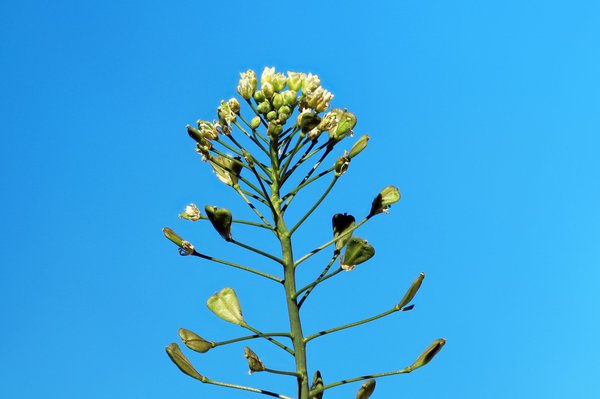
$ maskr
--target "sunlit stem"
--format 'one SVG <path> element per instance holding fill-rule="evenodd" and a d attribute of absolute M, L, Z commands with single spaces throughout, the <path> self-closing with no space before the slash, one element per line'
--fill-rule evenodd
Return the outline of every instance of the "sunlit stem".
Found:
<path fill-rule="evenodd" d="M 321 157 L 309 171 L 300 183 L 299 186 L 300 186 L 307 182 L 312 174 L 315 172 L 322 162 L 327 156 L 331 151 L 333 147 L 327 147 L 326 151 L 325 151 Z M 285 213 L 285 211 L 291 202 L 295 194 L 293 194 L 287 199 L 286 203 L 282 209 Z"/>
<path fill-rule="evenodd" d="M 273 231 L 273 228 L 260 223 L 237 219 L 232 219 L 232 223 L 249 225 L 252 226 L 261 228 Z M 200 219 L 203 220 L 210 220 L 205 216 L 200 215 Z"/>
<path fill-rule="evenodd" d="M 277 370 L 266 368 L 263 371 L 275 374 L 291 376 L 298 378 L 300 375 L 299 373 L 295 372 L 291 372 L 287 371 Z"/>
<path fill-rule="evenodd" d="M 253 247 L 232 239 L 230 242 L 241 247 L 261 255 L 270 259 L 278 263 L 283 265 L 283 261 L 280 259 L 270 254 Z"/>
<path fill-rule="evenodd" d="M 266 337 L 284 337 L 291 338 L 291 335 L 289 333 L 277 332 L 275 333 L 263 333 L 262 336 L 257 334 L 246 336 L 241 337 L 229 340 L 217 342 L 213 342 L 213 347 L 226 345 L 243 341 Z"/>
<path fill-rule="evenodd" d="M 267 155 L 269 154 L 267 149 L 252 135 L 247 132 L 236 120 L 234 123 L 238 128 L 239 129 L 251 140 Z M 227 136 L 233 141 L 235 140 L 231 135 Z M 237 146 L 241 148 L 241 146 L 236 142 L 235 142 Z"/>
<path fill-rule="evenodd" d="M 340 253 L 339 251 L 335 251 L 330 261 L 315 281 L 304 288 L 300 291 L 296 293 L 296 297 L 301 293 L 305 291 L 304 295 L 302 297 L 298 303 L 298 306 L 301 307 L 304 302 L 317 285 L 323 281 L 327 273 L 333 264 L 338 258 Z M 334 275 L 340 272 L 341 268 L 334 274 Z"/>
<path fill-rule="evenodd" d="M 316 144 L 316 142 L 314 139 L 303 154 L 292 168 L 288 170 L 286 169 L 282 174 L 282 185 L 305 160 L 309 159 L 312 154 L 317 153 L 321 148 L 316 149 L 311 154 L 310 152 Z M 290 159 L 294 157 L 296 153 L 292 153 Z"/>
<path fill-rule="evenodd" d="M 221 382 L 209 379 L 207 377 L 203 377 L 202 382 L 214 385 L 241 390 L 257 393 L 282 399 L 293 399 L 290 397 L 286 396 L 276 393 L 269 391 L 264 390 L 250 387 L 237 385 L 226 383 Z"/>
<path fill-rule="evenodd" d="M 254 212 L 261 220 L 262 222 L 270 228 L 272 228 L 271 224 L 267 221 L 257 208 L 252 204 L 244 194 L 239 187 L 239 185 L 235 185 L 234 188 L 242 198 Z"/>
<path fill-rule="evenodd" d="M 249 267 L 230 262 L 223 260 L 207 255 L 194 251 L 192 255 L 217 263 L 223 264 L 232 267 L 239 269 L 270 279 L 279 283 L 283 283 L 283 280 L 271 275 Z"/>
<path fill-rule="evenodd" d="M 269 206 L 269 204 L 268 202 L 264 200 L 262 196 L 259 196 L 248 191 L 243 189 L 241 189 L 242 192 L 249 197 L 258 201 L 267 206 Z"/>
<path fill-rule="evenodd" d="M 284 345 L 275 339 L 259 331 L 245 323 L 241 326 L 253 332 L 263 338 L 269 341 L 287 352 L 293 356 L 294 356 L 294 351 L 288 347 Z"/>
<path fill-rule="evenodd" d="M 319 388 L 310 391 L 311 398 L 312 397 L 325 390 L 339 386 L 345 384 L 369 379 L 373 379 L 390 376 L 409 373 L 413 370 L 410 366 L 401 370 L 372 374 L 353 378 L 347 379 L 323 386 Z"/>
<path fill-rule="evenodd" d="M 312 289 L 318 285 L 319 284 L 332 277 L 333 277 L 343 271 L 344 270 L 340 267 L 336 270 L 328 274 L 322 274 L 322 277 L 320 277 L 316 280 L 309 284 L 304 287 L 296 292 L 295 297 L 299 296 L 300 294 L 304 292 Z M 302 302 L 306 298 L 303 298 Z M 305 297 L 308 296 L 306 293 Z"/>
<path fill-rule="evenodd" d="M 311 208 L 296 224 L 290 231 L 290 234 L 293 234 L 301 225 L 318 207 L 326 197 L 334 186 L 338 179 L 338 176 L 335 176 L 329 186 L 321 196 Z M 285 210 L 285 207 L 281 210 Z"/>
<path fill-rule="evenodd" d="M 283 201 L 294 195 L 303 188 L 322 177 L 332 172 L 332 171 L 336 168 L 332 167 L 329 169 L 321 172 L 317 175 L 306 181 L 302 184 L 298 186 L 294 189 L 282 197 Z M 287 204 L 289 207 L 289 202 Z"/>
<path fill-rule="evenodd" d="M 223 141 L 218 137 L 215 141 L 224 147 L 228 150 L 232 152 L 241 157 L 242 155 L 242 153 L 238 150 L 232 147 Z M 222 152 L 221 152 L 217 150 L 213 147 L 210 149 L 214 151 L 218 154 L 223 156 Z"/>
<path fill-rule="evenodd" d="M 264 195 L 268 202 L 268 206 L 270 207 L 274 215 L 275 211 L 275 208 L 267 191 L 265 186 L 264 185 L 262 180 L 259 176 L 254 167 L 252 169 L 255 174 L 255 176 L 258 181 L 262 191 L 263 191 Z M 272 182 L 268 181 L 267 182 L 268 184 L 272 184 Z"/>
<path fill-rule="evenodd" d="M 294 147 L 290 152 L 285 153 L 281 156 L 281 160 L 286 159 L 287 159 L 286 163 L 283 165 L 282 170 L 284 173 L 292 159 L 297 152 L 303 146 L 302 141 L 305 139 L 300 135 L 298 138 Z M 291 136 L 290 139 L 292 139 Z"/>
<path fill-rule="evenodd" d="M 401 310 L 396 306 L 391 309 L 387 311 L 366 319 L 352 323 L 337 327 L 326 330 L 321 331 L 305 338 L 305 342 L 309 342 L 313 339 L 332 333 L 357 326 L 368 323 L 386 316 Z"/>
<path fill-rule="evenodd" d="M 298 265 L 314 255 L 324 249 L 338 241 L 346 237 L 369 220 L 371 217 L 366 217 L 354 226 L 346 231 L 342 234 L 335 238 L 318 247 L 302 257 L 295 262 L 295 267 L 299 266 Z"/>
<path fill-rule="evenodd" d="M 257 131 L 256 129 L 252 128 L 251 124 L 246 121 L 241 115 L 239 115 L 242 120 L 247 126 L 249 128 L 252 130 L 252 133 L 255 138 L 257 137 L 261 139 L 265 144 L 268 144 L 268 140 Z"/>

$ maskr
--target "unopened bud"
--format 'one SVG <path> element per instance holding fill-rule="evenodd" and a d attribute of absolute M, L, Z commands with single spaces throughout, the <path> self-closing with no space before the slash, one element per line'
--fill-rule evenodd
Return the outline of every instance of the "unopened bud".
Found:
<path fill-rule="evenodd" d="M 235 292 L 232 288 L 224 288 L 207 300 L 207 305 L 210 310 L 219 317 L 224 320 L 239 325 L 245 325 L 240 306 L 239 301 Z"/>
<path fill-rule="evenodd" d="M 167 227 L 163 228 L 163 233 L 167 239 L 176 244 L 180 249 L 180 255 L 190 255 L 194 253 L 195 249 L 193 245 L 189 242 L 183 239 L 178 235 L 174 231 Z"/>
<path fill-rule="evenodd" d="M 270 122 L 269 123 L 267 131 L 267 134 L 270 139 L 273 139 L 277 137 L 283 130 L 283 126 L 274 120 Z"/>
<path fill-rule="evenodd" d="M 278 119 L 283 123 L 289 119 L 290 115 L 291 117 L 292 112 L 289 106 L 288 106 L 285 105 L 278 109 Z"/>
<path fill-rule="evenodd" d="M 265 370 L 265 366 L 259 358 L 249 347 L 245 347 L 244 350 L 244 357 L 247 359 L 249 368 L 249 374 L 252 374 L 254 372 L 260 372 Z"/>
<path fill-rule="evenodd" d="M 412 371 L 429 363 L 433 358 L 442 348 L 445 344 L 446 341 L 443 337 L 434 341 L 415 361 L 410 367 L 409 365 L 410 371 Z"/>
<path fill-rule="evenodd" d="M 282 93 L 284 105 L 291 107 L 295 106 L 297 102 L 297 95 L 295 91 L 291 90 L 287 90 Z"/>
<path fill-rule="evenodd" d="M 345 270 L 349 271 L 353 270 L 355 266 L 365 262 L 374 256 L 375 252 L 374 247 L 367 242 L 367 241 L 357 237 L 353 237 L 348 240 L 345 252 L 343 258 L 340 259 L 341 267 Z"/>
<path fill-rule="evenodd" d="M 352 231 L 355 225 L 355 218 L 351 215 L 338 213 L 334 215 L 332 219 L 333 234 L 334 240 L 343 235 L 343 237 L 335 242 L 335 251 L 338 252 L 345 246 L 348 241 L 352 236 Z"/>
<path fill-rule="evenodd" d="M 420 275 L 415 279 L 407 292 L 400 302 L 396 307 L 399 311 L 400 310 L 406 306 L 414 297 L 417 293 L 420 287 L 425 276 L 425 274 L 424 273 L 420 273 Z"/>
<path fill-rule="evenodd" d="M 261 89 L 266 98 L 267 99 L 271 99 L 275 92 L 275 90 L 272 84 L 268 82 L 263 83 L 263 84 Z"/>
<path fill-rule="evenodd" d="M 357 394 L 356 399 L 367 399 L 371 396 L 375 389 L 376 385 L 376 380 L 374 379 L 370 379 L 363 383 Z"/>
<path fill-rule="evenodd" d="M 259 103 L 257 107 L 257 109 L 260 113 L 265 114 L 267 114 L 271 109 L 271 105 L 268 101 L 264 101 L 260 103 Z"/>
<path fill-rule="evenodd" d="M 281 91 L 285 88 L 287 81 L 287 80 L 286 76 L 282 73 L 276 73 L 273 77 L 271 82 L 276 92 L 280 92 Z"/>
<path fill-rule="evenodd" d="M 261 120 L 259 116 L 257 116 L 253 118 L 250 123 L 252 129 L 256 129 L 260 126 Z"/>
<path fill-rule="evenodd" d="M 198 335 L 191 331 L 183 328 L 180 328 L 178 332 L 180 337 L 185 345 L 190 349 L 200 353 L 205 353 L 216 346 L 214 342 L 207 341 Z"/>
<path fill-rule="evenodd" d="M 274 108 L 274 109 L 278 110 L 283 104 L 284 102 L 283 95 L 278 93 L 272 97 L 271 102 Z"/>
<path fill-rule="evenodd" d="M 231 229 L 232 219 L 232 215 L 230 211 L 224 208 L 220 208 L 213 206 L 209 206 L 205 206 L 205 211 L 209 220 L 215 229 L 226 241 L 232 241 Z"/>
<path fill-rule="evenodd" d="M 192 221 L 196 221 L 200 219 L 201 218 L 201 214 L 196 204 L 192 203 L 188 205 L 187 205 L 184 211 L 178 216 L 182 218 Z"/>
<path fill-rule="evenodd" d="M 186 357 L 184 356 L 179 347 L 176 343 L 172 343 L 166 347 L 166 351 L 168 355 L 175 365 L 184 373 L 193 378 L 203 381 L 204 377 L 198 373 Z"/>
<path fill-rule="evenodd" d="M 296 91 L 296 92 L 301 89 L 302 85 L 303 82 L 306 76 L 304 73 L 289 72 L 288 70 L 287 74 L 288 76 L 287 83 L 290 90 Z"/>
<path fill-rule="evenodd" d="M 270 121 L 271 121 L 277 118 L 277 114 L 278 115 L 276 111 L 272 110 L 273 111 L 268 112 L 266 116 L 267 120 Z"/>
<path fill-rule="evenodd" d="M 400 193 L 397 187 L 391 186 L 387 186 L 379 193 L 373 201 L 372 204 L 370 213 L 368 217 L 371 217 L 377 214 L 385 212 L 387 213 L 391 205 L 399 201 L 401 197 Z"/>
<path fill-rule="evenodd" d="M 317 370 L 314 375 L 311 387 L 310 388 L 311 391 L 323 388 L 324 384 L 323 385 L 323 380 L 321 374 L 319 370 Z M 311 397 L 311 398 L 318 399 L 322 399 L 323 395 L 323 391 L 320 391 L 320 392 Z"/>
<path fill-rule="evenodd" d="M 257 103 L 260 103 L 266 100 L 266 97 L 262 91 L 263 90 L 259 90 L 255 92 L 253 96 Z"/>
<path fill-rule="evenodd" d="M 227 102 L 232 112 L 239 115 L 240 111 L 240 105 L 237 99 L 235 98 L 231 98 Z"/>
<path fill-rule="evenodd" d="M 353 158 L 365 149 L 367 145 L 370 138 L 368 135 L 362 135 L 355 143 L 352 147 L 349 154 L 349 158 Z"/>

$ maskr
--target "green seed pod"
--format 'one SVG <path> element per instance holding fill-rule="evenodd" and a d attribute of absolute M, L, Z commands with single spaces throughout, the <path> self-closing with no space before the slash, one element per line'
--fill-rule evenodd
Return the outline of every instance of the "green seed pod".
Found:
<path fill-rule="evenodd" d="M 375 251 L 374 247 L 367 242 L 367 241 L 357 237 L 351 237 L 347 243 L 346 250 L 344 256 L 340 259 L 341 267 L 345 270 L 349 271 L 353 270 L 355 266 L 365 262 L 374 256 Z"/>
<path fill-rule="evenodd" d="M 424 272 L 420 274 L 414 281 L 407 292 L 400 302 L 396 307 L 399 311 L 400 310 L 406 306 L 414 297 L 417 293 L 420 287 L 425 276 Z"/>
<path fill-rule="evenodd" d="M 271 99 L 275 92 L 275 90 L 272 84 L 268 82 L 266 82 L 262 84 L 262 89 L 261 89 L 266 98 L 267 99 Z"/>
<path fill-rule="evenodd" d="M 344 155 L 338 159 L 334 164 L 334 176 L 339 177 L 345 173 L 349 167 L 350 159 L 347 155 Z"/>
<path fill-rule="evenodd" d="M 338 213 L 334 215 L 332 219 L 333 235 L 334 239 L 335 239 L 346 233 L 350 230 L 352 230 L 355 225 L 355 218 L 351 215 Z M 352 231 L 342 238 L 335 242 L 335 250 L 338 254 L 352 236 Z"/>
<path fill-rule="evenodd" d="M 210 310 L 223 320 L 239 325 L 245 325 L 239 301 L 235 292 L 232 288 L 224 288 L 219 292 L 212 296 L 207 301 L 207 305 Z"/>
<path fill-rule="evenodd" d="M 188 134 L 192 139 L 196 141 L 199 147 L 207 150 L 211 148 L 212 146 L 211 142 L 204 137 L 202 133 L 198 130 L 194 128 L 189 125 L 186 125 L 186 127 Z"/>
<path fill-rule="evenodd" d="M 387 186 L 379 193 L 373 201 L 372 204 L 370 213 L 368 217 L 371 217 L 375 215 L 383 212 L 387 213 L 391 205 L 399 201 L 401 197 L 401 195 L 397 187 L 391 186 Z"/>
<path fill-rule="evenodd" d="M 295 106 L 297 102 L 297 95 L 295 91 L 293 90 L 287 90 L 282 93 L 284 105 L 291 107 Z"/>
<path fill-rule="evenodd" d="M 410 371 L 417 369 L 425 365 L 430 362 L 433 358 L 442 348 L 445 344 L 446 341 L 443 337 L 434 341 L 415 361 L 410 367 L 409 365 Z"/>
<path fill-rule="evenodd" d="M 231 241 L 232 239 L 231 231 L 232 217 L 232 213 L 228 210 L 224 208 L 219 208 L 215 206 L 209 206 L 205 206 L 205 211 L 209 220 L 217 232 L 227 241 Z"/>
<path fill-rule="evenodd" d="M 335 126 L 329 129 L 329 138 L 336 141 L 340 141 L 344 138 L 353 134 L 352 130 L 356 124 L 357 120 L 355 115 L 345 110 L 333 109 L 330 113 L 334 116 L 336 121 Z"/>
<path fill-rule="evenodd" d="M 183 328 L 180 328 L 178 332 L 180 337 L 185 345 L 190 349 L 200 353 L 206 353 L 211 349 L 215 347 L 215 343 L 204 340 L 203 338 L 191 331 Z"/>
<path fill-rule="evenodd" d="M 348 156 L 351 159 L 357 155 L 365 149 L 367 145 L 370 138 L 368 135 L 362 135 L 355 143 L 352 147 Z"/>
<path fill-rule="evenodd" d="M 258 104 L 257 109 L 260 113 L 265 114 L 267 114 L 271 109 L 271 104 L 267 101 L 266 100 Z"/>
<path fill-rule="evenodd" d="M 210 157 L 210 162 L 218 179 L 222 182 L 228 185 L 233 186 L 237 184 L 242 167 L 242 163 L 238 159 L 221 156 Z"/>
<path fill-rule="evenodd" d="M 253 118 L 250 123 L 251 127 L 253 130 L 258 128 L 260 126 L 261 120 L 259 116 L 257 116 Z"/>
<path fill-rule="evenodd" d="M 268 112 L 266 116 L 267 120 L 270 121 L 275 120 L 277 117 L 277 112 L 273 110 L 273 111 Z"/>
<path fill-rule="evenodd" d="M 163 228 L 163 233 L 167 239 L 176 244 L 180 249 L 180 255 L 190 255 L 194 253 L 195 249 L 193 245 L 189 242 L 183 239 L 174 232 L 174 231 L 167 227 Z"/>
<path fill-rule="evenodd" d="M 277 93 L 272 97 L 271 102 L 274 108 L 274 109 L 278 110 L 284 103 L 284 100 L 282 94 Z"/>
<path fill-rule="evenodd" d="M 265 366 L 259 358 L 249 347 L 245 347 L 244 350 L 244 357 L 247 359 L 249 368 L 249 374 L 252 374 L 254 372 L 260 372 L 265 370 Z"/>
<path fill-rule="evenodd" d="M 176 343 L 172 343 L 166 347 L 166 352 L 170 358 L 182 372 L 193 378 L 203 381 L 204 377 L 198 373 L 181 351 L 179 347 Z"/>
<path fill-rule="evenodd" d="M 308 111 L 299 114 L 297 121 L 298 125 L 301 127 L 303 132 L 306 133 L 310 131 L 314 128 L 318 126 L 321 120 L 321 119 L 316 113 L 312 113 Z"/>
<path fill-rule="evenodd" d="M 262 90 L 259 90 L 254 93 L 253 97 L 257 103 L 260 103 L 266 100 L 266 97 Z"/>
<path fill-rule="evenodd" d="M 357 394 L 356 399 L 368 399 L 372 394 L 375 389 L 376 384 L 376 380 L 374 379 L 370 379 L 363 383 Z"/>
<path fill-rule="evenodd" d="M 310 388 L 311 391 L 322 388 L 324 386 L 323 381 L 321 374 L 319 370 L 317 370 L 314 375 L 311 387 Z M 311 397 L 311 399 L 322 399 L 323 395 L 323 391 L 320 391 L 320 392 Z"/>

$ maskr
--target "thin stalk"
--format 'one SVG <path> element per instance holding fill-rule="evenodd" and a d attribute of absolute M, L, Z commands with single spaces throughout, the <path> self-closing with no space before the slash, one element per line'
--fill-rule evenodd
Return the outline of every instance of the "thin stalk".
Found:
<path fill-rule="evenodd" d="M 296 224 L 290 231 L 289 234 L 292 235 L 301 225 L 318 207 L 326 197 L 329 193 L 337 181 L 339 177 L 335 176 L 329 186 L 317 201 L 312 207 Z M 283 211 L 285 210 L 285 206 L 282 210 Z"/>
<path fill-rule="evenodd" d="M 296 163 L 291 169 L 285 171 L 282 176 L 282 185 L 286 181 L 303 162 L 311 157 L 316 153 L 320 151 L 321 147 L 318 148 L 311 153 L 310 152 L 315 145 L 316 145 L 316 141 L 313 140 L 309 146 L 305 151 L 304 153 Z M 294 155 L 296 154 L 291 154 Z"/>
<path fill-rule="evenodd" d="M 224 387 L 242 390 L 261 394 L 276 397 L 282 399 L 293 399 L 290 397 L 286 396 L 273 392 L 255 388 L 226 383 L 221 382 L 209 379 L 207 377 L 203 377 L 202 382 Z"/>
<path fill-rule="evenodd" d="M 265 334 L 245 323 L 241 326 L 253 332 L 258 335 L 262 338 L 266 339 L 287 352 L 293 356 L 295 356 L 295 352 L 291 349 L 278 341 Z"/>
<path fill-rule="evenodd" d="M 316 176 L 306 181 L 282 197 L 283 201 L 294 195 L 303 188 L 322 177 L 333 171 L 336 168 L 332 167 L 331 168 L 322 172 L 321 172 Z"/>
<path fill-rule="evenodd" d="M 241 247 L 261 255 L 270 259 L 282 265 L 283 265 L 283 261 L 280 259 L 270 254 L 260 250 L 251 246 L 235 240 L 236 239 L 231 239 L 230 242 Z"/>
<path fill-rule="evenodd" d="M 239 185 L 235 185 L 234 188 L 243 199 L 254 212 L 261 220 L 263 223 L 269 227 L 271 227 L 271 225 L 264 217 L 260 212 L 247 198 L 239 187 Z"/>
<path fill-rule="evenodd" d="M 240 190 L 249 197 L 258 201 L 264 205 L 269 207 L 269 203 L 260 196 L 259 196 L 248 191 L 243 189 Z"/>
<path fill-rule="evenodd" d="M 277 370 L 266 368 L 263 371 L 275 374 L 291 376 L 296 377 L 296 378 L 299 377 L 299 374 L 295 372 L 291 372 L 287 371 Z"/>
<path fill-rule="evenodd" d="M 215 140 L 223 146 L 237 155 L 243 158 L 245 158 L 244 157 L 243 153 L 237 150 L 230 146 L 226 143 L 219 139 Z M 252 157 L 253 161 L 254 159 L 255 164 L 259 165 L 264 172 L 270 175 L 270 171 L 266 168 L 267 167 L 256 159 L 257 158 Z M 218 155 L 225 156 L 227 155 L 218 150 L 213 147 L 211 150 L 218 154 Z M 269 180 L 266 176 L 259 174 L 261 178 L 265 181 Z M 250 165 L 242 164 L 244 168 L 251 169 Z"/>
<path fill-rule="evenodd" d="M 340 273 L 343 269 L 341 267 L 329 274 L 324 275 L 313 282 L 307 285 L 298 291 L 297 291 L 295 295 L 296 297 L 300 295 L 302 293 L 311 289 L 315 287 L 322 282 Z"/>
<path fill-rule="evenodd" d="M 258 116 L 264 126 L 264 127 L 268 128 L 268 124 L 265 121 L 262 116 L 255 107 L 252 103 L 250 99 L 246 100 L 246 101 L 254 112 L 256 116 Z"/>
<path fill-rule="evenodd" d="M 324 278 L 331 267 L 338 257 L 340 252 L 336 251 L 328 264 L 321 273 L 315 281 L 308 286 L 305 291 L 306 291 L 298 303 L 298 306 L 301 307 L 304 302 L 317 285 L 323 281 L 324 281 Z M 334 275 L 339 273 L 340 267 Z M 296 297 L 301 293 L 302 292 L 297 292 Z"/>
<path fill-rule="evenodd" d="M 291 338 L 291 337 L 290 333 L 276 332 L 274 333 L 263 333 L 263 336 L 259 335 L 257 334 L 246 336 L 224 341 L 216 342 L 213 343 L 213 347 L 226 345 L 252 339 L 262 338 L 264 337 L 262 336 L 273 337 L 286 337 Z"/>
<path fill-rule="evenodd" d="M 195 256 L 218 263 L 222 264 L 239 269 L 270 279 L 279 283 L 283 283 L 283 280 L 271 275 L 252 268 L 230 262 L 216 258 L 194 251 L 191 255 Z"/>
<path fill-rule="evenodd" d="M 254 185 L 242 176 L 240 175 L 236 175 L 238 179 L 245 183 L 257 193 L 260 195 L 262 194 L 260 190 Z M 235 174 L 232 169 L 226 166 L 219 162 L 213 157 L 212 156 L 209 160 L 216 165 L 220 167 L 230 173 Z M 241 166 L 247 166 L 242 163 L 240 161 Z"/>
<path fill-rule="evenodd" d="M 382 313 L 366 319 L 334 328 L 328 329 L 329 330 L 324 330 L 309 336 L 305 338 L 305 342 L 308 342 L 318 337 L 335 332 L 367 323 L 378 319 L 399 311 L 398 307 L 394 307 L 394 308 Z"/>
<path fill-rule="evenodd" d="M 257 137 L 261 139 L 265 144 L 268 144 L 268 140 L 257 131 L 255 130 L 257 129 L 252 128 L 251 124 L 246 121 L 241 114 L 239 115 L 243 122 L 252 130 L 252 134 L 255 138 Z"/>
<path fill-rule="evenodd" d="M 347 379 L 323 386 L 310 391 L 311 398 L 322 392 L 328 389 L 336 387 L 344 384 L 351 383 L 364 380 L 385 377 L 394 375 L 410 373 L 413 369 L 409 366 L 401 370 L 372 374 L 353 378 Z"/>
<path fill-rule="evenodd" d="M 269 154 L 269 153 L 265 147 L 253 136 L 248 133 L 237 121 L 234 121 L 235 126 L 236 126 L 251 140 L 267 155 Z M 231 135 L 228 136 L 238 147 L 243 148 L 237 142 Z"/>
<path fill-rule="evenodd" d="M 232 219 L 232 223 L 249 225 L 252 226 L 261 228 L 266 229 L 272 231 L 274 231 L 274 229 L 263 224 L 258 223 L 244 220 L 236 219 Z M 205 216 L 200 215 L 200 220 L 210 220 Z"/>

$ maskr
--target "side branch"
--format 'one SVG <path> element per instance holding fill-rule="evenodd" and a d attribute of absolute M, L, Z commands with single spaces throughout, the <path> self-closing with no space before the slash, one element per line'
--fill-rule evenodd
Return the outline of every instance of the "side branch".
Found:
<path fill-rule="evenodd" d="M 286 396 L 266 390 L 249 387 L 232 384 L 226 383 L 221 382 L 209 379 L 207 377 L 203 377 L 202 382 L 224 387 L 242 390 L 257 393 L 282 399 L 293 399 L 290 397 Z"/>
<path fill-rule="evenodd" d="M 328 389 L 336 387 L 345 384 L 364 380 L 378 378 L 395 375 L 402 374 L 410 373 L 412 371 L 412 367 L 410 366 L 400 370 L 380 373 L 363 376 L 347 379 L 323 386 L 310 391 L 311 398 L 322 392 Z"/>
<path fill-rule="evenodd" d="M 269 279 L 277 282 L 283 285 L 283 280 L 271 275 L 252 268 L 230 262 L 200 253 L 194 250 L 193 255 L 201 258 L 232 267 L 246 271 Z"/>

